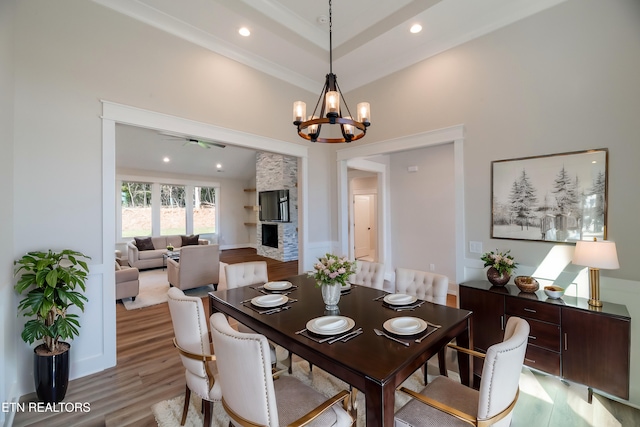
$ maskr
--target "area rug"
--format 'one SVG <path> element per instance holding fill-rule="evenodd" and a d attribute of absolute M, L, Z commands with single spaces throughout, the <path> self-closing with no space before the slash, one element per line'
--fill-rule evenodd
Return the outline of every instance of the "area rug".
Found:
<path fill-rule="evenodd" d="M 294 362 L 293 376 L 299 379 L 304 383 L 311 386 L 326 396 L 330 397 L 340 391 L 349 389 L 347 384 L 315 366 L 309 371 L 309 364 L 305 361 Z M 184 395 L 155 404 L 151 408 L 159 427 L 179 427 L 181 418 L 184 399 Z M 191 401 L 185 426 L 193 427 L 202 426 L 203 418 L 201 411 L 201 400 L 192 394 Z M 229 419 L 223 408 L 221 403 L 213 403 L 212 427 L 228 427 Z M 422 370 L 417 370 L 402 385 L 414 391 L 419 391 L 424 387 Z M 365 427 L 365 398 L 363 393 L 358 393 L 357 397 L 358 417 L 356 425 L 360 427 Z M 403 393 L 396 392 L 395 401 L 395 411 L 403 406 L 410 398 Z M 430 361 L 428 368 L 428 375 L 431 380 L 438 374 L 437 360 L 435 363 Z M 455 379 L 460 379 L 457 372 L 449 371 L 449 376 Z M 280 351 L 277 358 L 281 359 Z"/>
<path fill-rule="evenodd" d="M 159 268 L 158 269 L 144 270 L 140 272 L 139 278 L 140 284 L 139 293 L 134 301 L 132 298 L 126 298 L 122 300 L 124 305 L 127 310 L 132 310 L 159 304 L 167 302 L 167 293 L 169 289 L 169 284 L 167 276 L 167 270 Z M 187 296 L 203 297 L 214 290 L 213 285 L 202 286 L 184 291 Z M 220 273 L 218 289 L 222 289 L 226 288 L 226 277 L 224 271 L 224 266 L 228 264 L 220 262 Z"/>

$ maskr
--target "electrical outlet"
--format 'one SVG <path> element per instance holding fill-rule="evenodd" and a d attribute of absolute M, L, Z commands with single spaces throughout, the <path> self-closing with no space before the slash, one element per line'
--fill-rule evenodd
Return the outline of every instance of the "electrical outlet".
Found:
<path fill-rule="evenodd" d="M 470 241 L 469 244 L 469 251 L 472 253 L 482 253 L 482 242 L 474 241 Z"/>
<path fill-rule="evenodd" d="M 430 266 L 430 271 L 433 271 L 431 272 L 435 271 L 435 264 L 431 263 Z"/>

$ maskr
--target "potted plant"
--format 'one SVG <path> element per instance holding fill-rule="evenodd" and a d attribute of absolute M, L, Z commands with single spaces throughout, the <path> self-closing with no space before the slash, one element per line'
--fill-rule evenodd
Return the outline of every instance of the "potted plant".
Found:
<path fill-rule="evenodd" d="M 496 252 L 488 252 L 482 255 L 481 260 L 484 261 L 484 267 L 490 267 L 487 272 L 487 279 L 495 286 L 503 286 L 507 284 L 510 279 L 512 271 L 517 268 L 517 264 L 514 259 L 509 250 L 505 252 L 499 252 L 496 249 Z"/>
<path fill-rule="evenodd" d="M 88 299 L 77 288 L 85 291 L 88 269 L 86 261 L 89 257 L 77 251 L 66 249 L 59 252 L 50 251 L 44 252 L 39 251 L 29 252 L 14 263 L 15 267 L 14 275 L 19 277 L 15 289 L 21 296 L 26 292 L 18 307 L 18 311 L 26 317 L 32 317 L 25 324 L 21 336 L 24 341 L 29 344 L 42 340 L 34 349 L 34 378 L 38 399 L 48 403 L 57 403 L 64 399 L 68 383 L 70 343 L 64 342 L 78 335 L 80 326 L 77 314 L 67 313 L 70 307 L 75 306 L 84 312 L 84 304 Z"/>

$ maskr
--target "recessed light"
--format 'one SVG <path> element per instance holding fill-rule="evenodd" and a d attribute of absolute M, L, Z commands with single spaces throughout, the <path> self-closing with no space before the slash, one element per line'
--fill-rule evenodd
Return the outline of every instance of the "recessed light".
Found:
<path fill-rule="evenodd" d="M 248 37 L 251 33 L 249 29 L 247 27 L 243 27 L 238 30 L 239 34 L 244 37 Z"/>
<path fill-rule="evenodd" d="M 219 163 L 216 165 L 217 169 L 221 169 L 222 167 L 223 166 Z"/>
<path fill-rule="evenodd" d="M 415 24 L 411 26 L 410 31 L 410 32 L 414 34 L 418 33 L 422 31 L 422 26 L 419 24 Z"/>
<path fill-rule="evenodd" d="M 163 160 L 163 162 L 167 163 L 170 162 L 170 158 L 168 157 L 164 157 Z"/>

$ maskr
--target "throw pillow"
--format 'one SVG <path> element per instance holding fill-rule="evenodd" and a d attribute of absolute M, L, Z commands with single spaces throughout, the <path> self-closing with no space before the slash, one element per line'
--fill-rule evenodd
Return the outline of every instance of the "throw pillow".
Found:
<path fill-rule="evenodd" d="M 136 247 L 137 247 L 139 251 L 151 250 L 155 250 L 151 237 L 141 238 L 135 237 L 134 239 L 136 243 Z"/>
<path fill-rule="evenodd" d="M 183 236 L 185 235 L 181 236 L 182 244 L 181 246 L 196 245 L 200 244 L 199 243 L 199 235 Z"/>

